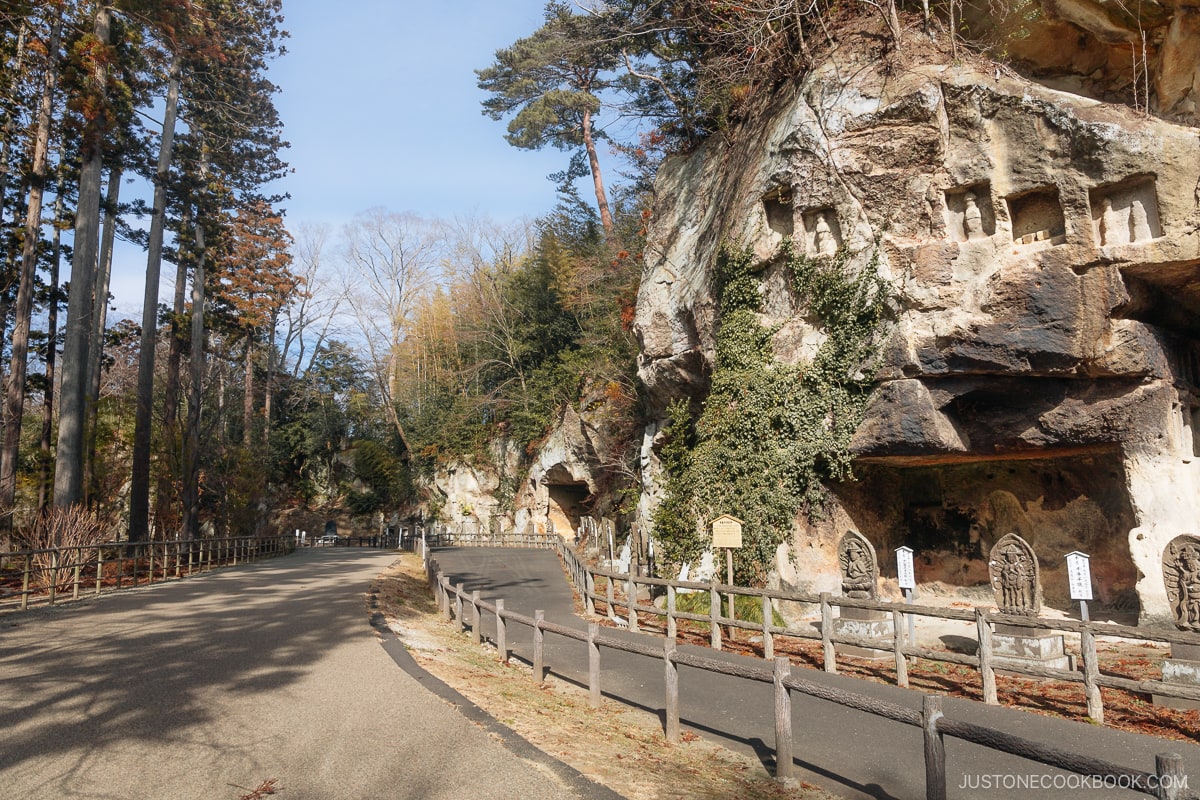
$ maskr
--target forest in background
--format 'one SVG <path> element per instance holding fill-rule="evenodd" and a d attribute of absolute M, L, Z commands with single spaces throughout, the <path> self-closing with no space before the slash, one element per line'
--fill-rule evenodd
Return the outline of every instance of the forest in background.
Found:
<path fill-rule="evenodd" d="M 296 502 L 364 514 L 414 507 L 438 465 L 488 456 L 490 442 L 503 438 L 530 455 L 566 406 L 600 396 L 610 404 L 615 435 L 630 445 L 641 426 L 632 322 L 654 171 L 661 158 L 730 131 L 780 82 L 804 71 L 814 34 L 842 7 L 766 0 L 740 4 L 659 0 L 547 4 L 542 27 L 497 53 L 476 78 L 488 95 L 483 112 L 505 123 L 512 146 L 563 150 L 559 206 L 540 219 L 506 227 L 481 219 L 436 220 L 382 209 L 366 210 L 341 231 L 312 226 L 289 231 L 271 186 L 287 169 L 285 137 L 265 68 L 282 53 L 286 25 L 280 0 L 41 0 L 0 4 L 0 323 L 4 337 L 0 503 L 6 537 L 30 544 L 34 531 L 60 541 L 65 528 L 32 523 L 86 508 L 92 537 L 137 540 L 262 532 L 274 510 Z M 145 246 L 147 285 L 141 323 L 105 324 L 112 243 L 117 236 Z M 899 42 L 896 4 L 890 1 L 852 6 L 883 20 Z M 122 185 L 139 181 L 153 201 L 122 199 Z M 173 297 L 158 296 L 164 268 L 174 275 Z M 628 476 L 636 465 L 612 465 Z"/>

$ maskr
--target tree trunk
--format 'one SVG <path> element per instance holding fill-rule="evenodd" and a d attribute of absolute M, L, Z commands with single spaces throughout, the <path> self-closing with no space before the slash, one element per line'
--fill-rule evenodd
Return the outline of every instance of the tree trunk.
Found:
<path fill-rule="evenodd" d="M 83 427 L 86 402 L 86 382 L 89 359 L 88 340 L 91 327 L 91 307 L 97 260 L 103 141 L 103 120 L 96 119 L 89 122 L 85 129 L 82 143 L 83 166 L 80 174 L 79 197 L 75 221 L 74 252 L 64 348 L 53 505 L 58 508 L 67 508 L 79 502 L 82 492 Z M 109 8 L 102 6 L 95 13 L 95 35 L 101 45 L 107 45 L 110 39 L 111 13 Z M 102 67 L 94 78 L 103 91 L 105 76 Z"/>
<path fill-rule="evenodd" d="M 157 165 L 142 314 L 130 496 L 129 540 L 143 541 L 149 534 L 149 495 L 152 434 L 152 412 L 158 304 L 167 198 L 166 187 L 172 162 L 174 133 L 178 103 L 181 60 L 176 54 L 170 70 L 162 135 Z"/>
<path fill-rule="evenodd" d="M 0 138 L 0 224 L 3 224 L 8 194 L 9 158 L 13 140 L 16 134 L 17 122 L 15 115 L 11 115 L 4 123 L 2 138 Z M 19 28 L 14 60 L 13 74 L 21 74 L 24 70 L 24 53 L 28 28 L 24 20 Z M 57 51 L 57 36 L 61 26 L 61 13 L 56 17 L 51 33 L 51 42 L 47 49 L 48 60 L 47 71 Z M 19 212 L 14 211 L 14 223 Z"/>
<path fill-rule="evenodd" d="M 46 386 L 42 411 L 42 423 L 38 488 L 38 509 L 40 513 L 47 509 L 52 488 L 51 479 L 51 466 L 52 462 L 51 444 L 55 390 L 55 379 L 57 348 L 59 301 L 58 297 L 61 259 L 61 227 L 60 222 L 63 218 L 65 190 L 61 167 L 56 190 L 49 283 L 49 301 L 47 313 L 47 349 L 45 359 L 45 374 Z"/>
<path fill-rule="evenodd" d="M 264 447 L 269 447 L 272 419 L 273 389 L 276 366 L 276 358 L 275 343 L 279 312 L 277 308 L 272 314 L 268 339 L 266 376 L 264 384 L 263 430 L 262 443 Z"/>
<path fill-rule="evenodd" d="M 584 110 L 582 132 L 595 190 L 601 222 L 606 236 L 611 237 L 614 230 L 614 225 L 606 195 L 592 131 L 592 119 L 590 111 Z"/>
<path fill-rule="evenodd" d="M 102 372 L 101 368 L 111 275 L 113 246 L 115 237 L 116 221 L 119 211 L 119 194 L 123 170 L 119 164 L 110 170 L 105 201 L 105 216 L 98 262 L 98 272 L 92 307 L 93 323 L 89 341 L 89 352 L 92 356 L 88 365 L 85 431 L 84 488 L 86 502 L 90 504 L 96 500 L 98 488 L 95 463 L 98 432 L 97 427 Z"/>
<path fill-rule="evenodd" d="M 247 448 L 251 447 L 254 441 L 253 431 L 254 427 L 254 414 L 253 410 L 254 390 L 253 345 L 253 336 L 250 332 L 246 338 L 244 357 L 244 376 L 242 417 L 243 415 L 243 445 Z"/>
<path fill-rule="evenodd" d="M 60 13 L 55 19 L 52 27 L 42 87 L 34 146 L 21 266 L 11 344 L 11 360 L 5 396 L 3 444 L 0 448 L 0 508 L 11 509 L 15 500 L 16 474 L 24 405 L 28 349 L 42 221 L 42 205 L 46 179 L 49 141 L 53 110 L 53 96 L 58 79 L 54 61 L 61 32 L 62 18 Z M 12 521 L 9 515 L 5 524 L 10 527 Z"/>
<path fill-rule="evenodd" d="M 195 226 L 196 257 L 192 285 L 191 352 L 189 398 L 182 484 L 183 506 L 182 534 L 185 539 L 192 540 L 199 538 L 199 464 L 201 405 L 205 367 L 204 326 L 205 279 L 205 237 L 203 219 L 197 219 Z M 202 162 L 200 174 L 207 177 L 207 164 Z"/>
<path fill-rule="evenodd" d="M 178 490 L 183 472 L 184 433 L 178 428 L 178 415 L 181 392 L 180 382 L 183 344 L 182 321 L 186 315 L 187 259 L 184 250 L 180 248 L 177 262 L 170 329 L 170 339 L 164 389 L 163 428 L 170 470 L 160 470 L 155 507 L 155 526 L 161 530 L 168 515 L 167 510 L 169 502 L 179 494 L 170 490 L 171 480 Z M 191 224 L 191 206 L 189 202 L 184 208 L 180 229 L 187 230 Z"/>

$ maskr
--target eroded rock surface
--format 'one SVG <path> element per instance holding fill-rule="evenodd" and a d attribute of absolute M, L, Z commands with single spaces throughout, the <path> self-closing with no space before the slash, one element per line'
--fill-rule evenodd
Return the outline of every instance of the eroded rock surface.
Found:
<path fill-rule="evenodd" d="M 983 554 L 1001 536 L 1016 531 L 1039 550 L 1048 602 L 1063 600 L 1061 555 L 1090 546 L 1099 593 L 1116 607 L 1139 606 L 1143 622 L 1170 618 L 1158 564 L 1164 546 L 1200 519 L 1200 484 L 1191 424 L 1200 404 L 1200 154 L 1195 127 L 1036 84 L 989 64 L 905 64 L 839 55 L 780 96 L 772 112 L 736 146 L 713 140 L 689 158 L 670 161 L 661 172 L 636 321 L 641 347 L 639 371 L 658 417 L 673 398 L 706 392 L 719 313 L 711 293 L 713 262 L 723 240 L 751 246 L 760 262 L 765 324 L 774 325 L 778 359 L 803 364 L 821 338 L 772 264 L 786 238 L 810 255 L 845 246 L 861 269 L 878 246 L 878 268 L 897 292 L 896 310 L 867 414 L 852 443 L 867 489 L 840 487 L 831 521 L 816 526 L 801 520 L 777 567 L 781 580 L 807 588 L 828 588 L 837 526 L 853 525 L 879 546 L 884 575 L 894 566 L 885 548 L 918 541 L 917 579 L 970 585 L 987 579 Z M 1169 59 L 1196 46 L 1189 9 L 1155 5 L 1163 37 L 1154 40 L 1165 104 L 1186 111 L 1195 86 Z M 1085 27 L 1100 50 L 1129 40 L 1126 23 L 1106 5 L 1074 0 L 1054 4 L 1057 24 Z"/>

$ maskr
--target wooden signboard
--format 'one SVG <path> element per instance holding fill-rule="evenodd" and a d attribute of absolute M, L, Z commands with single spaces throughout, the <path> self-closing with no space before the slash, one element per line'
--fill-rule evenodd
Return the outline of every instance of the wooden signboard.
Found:
<path fill-rule="evenodd" d="M 742 521 L 730 515 L 722 515 L 711 521 L 712 548 L 731 548 L 736 549 L 742 547 Z"/>
<path fill-rule="evenodd" d="M 1089 556 L 1079 551 L 1075 551 L 1066 555 L 1068 571 L 1068 579 L 1071 599 L 1081 601 L 1092 600 L 1093 596 L 1090 572 Z"/>
<path fill-rule="evenodd" d="M 911 590 L 916 588 L 913 555 L 913 550 L 905 545 L 896 549 L 898 585 L 902 589 Z"/>

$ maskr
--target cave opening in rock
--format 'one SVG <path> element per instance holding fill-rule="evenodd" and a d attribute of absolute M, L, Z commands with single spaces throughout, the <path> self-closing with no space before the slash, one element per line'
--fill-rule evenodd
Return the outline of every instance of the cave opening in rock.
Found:
<path fill-rule="evenodd" d="M 586 483 L 579 482 L 575 483 L 547 483 L 548 499 L 547 517 L 553 524 L 556 531 L 566 539 L 573 540 L 579 528 L 580 520 L 588 511 L 589 489 Z"/>
<path fill-rule="evenodd" d="M 1089 554 L 1095 595 L 1094 609 L 1135 618 L 1139 608 L 1135 587 L 1138 575 L 1130 553 L 1129 531 L 1136 526 L 1119 449 L 1114 447 L 1022 458 L 957 459 L 940 463 L 877 459 L 854 468 L 858 480 L 843 484 L 836 490 L 842 506 L 879 551 L 882 576 L 895 577 L 894 549 L 905 544 L 915 551 L 914 566 L 918 582 L 930 590 L 989 605 L 988 556 L 991 546 L 1006 533 L 1016 533 L 1031 544 L 1037 553 L 1046 605 L 1061 609 L 1076 609 L 1069 596 L 1065 554 L 1078 550 Z"/>

